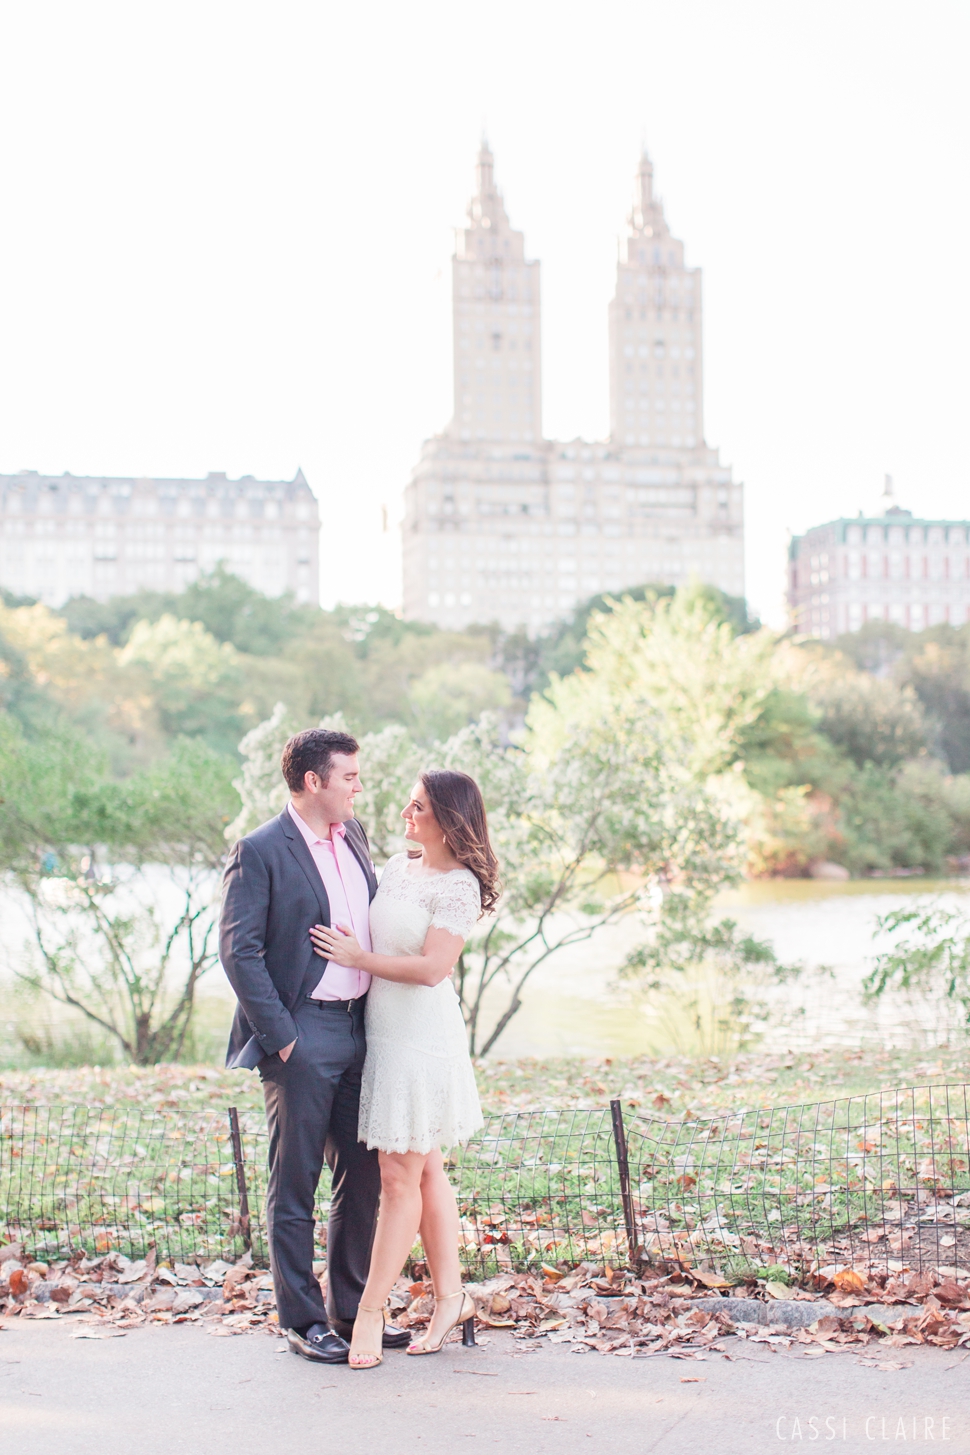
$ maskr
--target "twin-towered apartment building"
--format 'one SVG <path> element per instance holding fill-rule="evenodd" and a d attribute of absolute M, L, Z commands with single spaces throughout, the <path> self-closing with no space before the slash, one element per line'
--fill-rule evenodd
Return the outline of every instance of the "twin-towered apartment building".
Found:
<path fill-rule="evenodd" d="M 443 433 L 426 442 L 406 492 L 403 532 L 404 614 L 454 630 L 482 621 L 537 633 L 596 593 L 618 591 L 649 582 L 682 583 L 695 576 L 738 596 L 744 593 L 743 491 L 704 440 L 701 271 L 685 266 L 683 243 L 670 234 L 647 155 L 640 160 L 626 237 L 622 240 L 614 300 L 609 304 L 611 433 L 604 441 L 554 441 L 543 438 L 541 411 L 541 290 L 539 262 L 526 258 L 523 234 L 512 228 L 494 178 L 492 153 L 484 144 L 477 159 L 477 188 L 453 260 L 454 413 Z"/>

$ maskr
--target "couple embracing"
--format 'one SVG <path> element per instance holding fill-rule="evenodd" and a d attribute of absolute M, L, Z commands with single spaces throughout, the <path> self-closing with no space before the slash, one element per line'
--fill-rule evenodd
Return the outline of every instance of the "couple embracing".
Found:
<path fill-rule="evenodd" d="M 288 740 L 280 764 L 292 798 L 281 814 L 235 844 L 226 867 L 219 956 L 238 999 L 226 1065 L 260 1070 L 269 1130 L 268 1235 L 279 1319 L 293 1350 L 311 1360 L 371 1369 L 381 1362 L 383 1348 L 407 1347 L 409 1355 L 438 1352 L 451 1330 L 474 1317 L 474 1304 L 461 1288 L 458 1210 L 441 1152 L 464 1141 L 483 1121 L 452 971 L 474 924 L 497 900 L 497 861 L 490 846 L 483 800 L 474 779 L 450 770 L 422 773 L 403 812 L 408 852 L 391 857 L 378 885 L 364 830 L 354 816 L 354 800 L 362 790 L 357 742 L 347 734 L 314 728 Z M 434 1311 L 425 1337 L 416 1341 L 386 1323 L 385 1303 L 420 1234 L 435 1293 Z M 332 1172 L 326 1305 L 313 1269 L 314 1198 L 324 1159 Z"/>

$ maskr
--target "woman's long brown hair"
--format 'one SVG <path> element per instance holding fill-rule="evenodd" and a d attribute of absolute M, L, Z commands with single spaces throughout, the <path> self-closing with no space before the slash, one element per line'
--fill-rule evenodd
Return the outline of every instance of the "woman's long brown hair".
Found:
<path fill-rule="evenodd" d="M 500 890 L 498 879 L 499 864 L 489 840 L 486 811 L 480 790 L 474 779 L 464 773 L 448 770 L 431 770 L 420 774 L 420 780 L 425 789 L 436 820 L 442 831 L 447 846 L 458 861 L 475 875 L 480 885 L 482 914 L 490 912 L 498 901 Z"/>

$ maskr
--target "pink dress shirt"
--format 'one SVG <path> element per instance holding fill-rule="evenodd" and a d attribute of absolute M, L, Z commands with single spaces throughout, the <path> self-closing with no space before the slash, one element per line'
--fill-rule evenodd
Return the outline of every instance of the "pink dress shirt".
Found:
<path fill-rule="evenodd" d="M 319 873 L 329 900 L 331 926 L 350 925 L 358 942 L 366 952 L 371 950 L 369 923 L 369 890 L 363 871 L 351 848 L 346 844 L 344 824 L 331 824 L 331 839 L 322 839 L 301 819 L 291 800 L 287 809 L 305 841 Z M 369 973 L 329 961 L 311 997 L 323 1000 L 346 1000 L 358 998 L 368 991 L 371 980 Z"/>

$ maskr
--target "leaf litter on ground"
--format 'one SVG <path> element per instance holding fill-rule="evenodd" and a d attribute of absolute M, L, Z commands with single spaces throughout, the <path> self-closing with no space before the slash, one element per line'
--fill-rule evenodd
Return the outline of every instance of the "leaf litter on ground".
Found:
<path fill-rule="evenodd" d="M 818 1288 L 833 1290 L 829 1303 L 842 1296 L 849 1305 L 799 1328 L 757 1322 L 763 1305 L 752 1287 L 730 1290 L 751 1303 L 751 1320 L 731 1316 L 703 1279 L 648 1268 L 638 1274 L 587 1263 L 538 1273 L 507 1273 L 466 1287 L 474 1300 L 479 1329 L 510 1329 L 521 1351 L 539 1348 L 542 1341 L 571 1344 L 575 1350 L 630 1357 L 664 1354 L 680 1358 L 704 1358 L 708 1352 L 724 1355 L 723 1339 L 730 1336 L 776 1349 L 798 1349 L 810 1358 L 875 1346 L 885 1351 L 921 1344 L 947 1348 L 970 1347 L 970 1285 L 929 1272 L 866 1276 L 861 1269 L 846 1269 L 816 1274 Z M 18 1245 L 1 1249 L 0 1309 L 9 1317 L 71 1319 L 77 1337 L 113 1337 L 146 1324 L 199 1323 L 223 1337 L 255 1332 L 280 1333 L 271 1276 L 253 1265 L 249 1254 L 232 1266 L 221 1260 L 156 1267 L 153 1255 L 136 1263 L 115 1252 L 92 1260 L 83 1255 L 51 1265 L 21 1265 Z M 391 1317 L 400 1328 L 419 1329 L 428 1323 L 434 1302 L 430 1281 L 400 1279 L 389 1299 Z M 876 1321 L 858 1307 L 863 1303 L 883 1305 L 883 1317 Z M 921 1308 L 890 1317 L 893 1302 Z M 907 1367 L 892 1357 L 877 1367 Z"/>
<path fill-rule="evenodd" d="M 776 1282 L 740 1290 L 705 1268 L 634 1275 L 585 1264 L 501 1276 L 470 1286 L 481 1328 L 510 1329 L 522 1350 L 541 1347 L 542 1340 L 615 1355 L 696 1357 L 732 1333 L 772 1348 L 796 1346 L 811 1356 L 859 1349 L 861 1345 L 931 1344 L 949 1348 L 970 1344 L 970 1300 L 967 1283 L 956 1273 L 898 1271 L 888 1279 L 863 1268 L 826 1267 L 815 1275 L 815 1293 Z M 746 1053 L 724 1061 L 714 1057 L 558 1058 L 479 1062 L 476 1070 L 485 1111 L 604 1105 L 616 1095 L 630 1108 L 649 1107 L 673 1119 L 792 1100 L 816 1101 L 914 1080 L 965 1080 L 970 1068 L 965 1050 L 943 1050 L 935 1061 L 903 1051 L 849 1052 L 833 1047 L 796 1054 Z M 211 1333 L 226 1336 L 258 1331 L 280 1333 L 270 1277 L 243 1260 L 231 1265 L 216 1259 L 172 1266 L 134 1263 L 117 1253 L 56 1263 L 42 1276 L 14 1254 L 1 1265 L 0 1310 L 9 1316 L 54 1318 L 69 1315 L 83 1329 L 122 1332 L 145 1323 L 203 1322 Z M 25 1105 L 78 1103 L 93 1107 L 147 1107 L 176 1116 L 182 1125 L 235 1105 L 259 1114 L 262 1100 L 255 1079 L 209 1066 L 169 1066 L 0 1071 L 0 1101 Z M 818 1297 L 822 1292 L 840 1311 L 799 1330 L 736 1326 L 724 1311 L 693 1307 L 694 1300 L 726 1294 L 776 1299 Z M 401 1280 L 391 1295 L 391 1310 L 399 1325 L 420 1328 L 431 1316 L 430 1286 Z M 874 1323 L 851 1310 L 868 1302 L 922 1304 L 922 1313 Z M 219 1286 L 221 1297 L 200 1291 Z"/>

